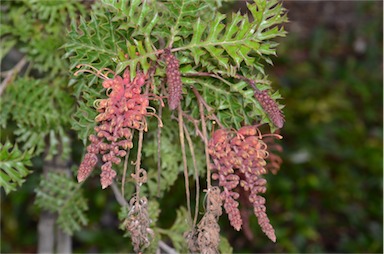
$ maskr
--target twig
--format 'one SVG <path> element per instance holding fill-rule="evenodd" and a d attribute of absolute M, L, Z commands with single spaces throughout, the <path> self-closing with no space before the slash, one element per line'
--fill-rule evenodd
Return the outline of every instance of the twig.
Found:
<path fill-rule="evenodd" d="M 178 254 L 178 252 L 172 248 L 170 247 L 162 241 L 159 241 L 158 243 L 159 247 L 165 251 L 169 254 Z"/>
<path fill-rule="evenodd" d="M 192 159 L 195 173 L 196 191 L 195 211 L 193 223 L 193 227 L 191 228 L 195 228 L 197 222 L 199 203 L 200 184 L 199 181 L 199 173 L 196 160 L 195 155 L 193 144 L 190 136 L 186 127 L 184 123 L 183 124 L 185 136 L 187 140 L 191 154 Z"/>
<path fill-rule="evenodd" d="M 23 57 L 12 69 L 7 72 L 7 74 L 5 78 L 2 82 L 0 86 L 0 96 L 2 95 L 5 89 L 12 81 L 15 75 L 21 71 L 21 70 L 27 62 L 26 57 Z"/>
<path fill-rule="evenodd" d="M 244 81 L 251 85 L 252 88 L 256 91 L 260 90 L 256 87 L 255 83 L 256 82 L 252 80 L 240 75 L 236 74 L 235 77 L 236 78 Z"/>
<path fill-rule="evenodd" d="M 257 83 L 266 84 L 270 84 L 270 81 L 266 80 L 262 80 L 258 79 L 253 80 L 241 75 L 237 74 L 233 75 L 235 76 L 228 76 L 237 79 L 242 80 L 248 83 L 255 91 L 259 91 L 255 84 Z M 193 73 L 185 73 L 182 75 L 187 76 L 193 76 L 208 77 L 212 77 L 220 80 L 229 85 L 231 85 L 231 84 L 220 76 L 216 74 L 207 72 L 197 72 Z M 221 73 L 223 76 L 223 74 L 227 76 L 226 73 Z"/>
<path fill-rule="evenodd" d="M 194 126 L 195 128 L 196 135 L 199 135 L 203 140 L 203 135 L 200 130 L 198 124 L 199 120 L 195 119 L 194 118 L 183 111 L 182 113 L 183 117 L 190 121 Z"/>
<path fill-rule="evenodd" d="M 207 110 L 210 115 L 207 117 L 215 121 L 221 127 L 219 128 L 224 128 L 224 127 L 220 121 L 217 117 L 213 112 L 214 110 L 208 105 L 204 99 L 199 93 L 195 87 L 191 86 L 191 88 L 195 94 L 196 97 L 200 103 L 198 104 L 202 104 Z"/>
<path fill-rule="evenodd" d="M 112 182 L 111 187 L 117 201 L 121 206 L 128 206 L 128 203 L 123 196 L 123 195 L 119 190 L 115 182 Z"/>
<path fill-rule="evenodd" d="M 161 132 L 162 128 L 160 127 L 158 127 L 157 132 L 157 197 L 160 197 L 160 192 L 161 170 L 162 172 L 161 165 Z M 158 113 L 160 120 L 162 117 L 162 105 L 159 105 L 159 108 Z"/>
<path fill-rule="evenodd" d="M 143 135 L 143 130 L 142 128 L 139 132 L 138 148 L 137 153 L 137 157 L 135 165 L 135 171 L 136 177 L 139 177 L 141 162 L 141 153 L 142 149 Z M 140 200 L 140 196 L 139 194 L 140 190 L 140 186 L 138 182 L 136 180 L 136 200 Z"/>
<path fill-rule="evenodd" d="M 203 105 L 202 98 L 198 92 L 196 88 L 192 87 L 192 89 L 198 101 L 199 110 L 200 114 L 202 128 L 204 145 L 205 145 L 205 153 L 207 168 L 207 186 L 208 194 L 211 188 L 211 175 L 210 160 L 208 152 L 208 138 L 206 124 L 205 120 L 204 111 Z"/>
<path fill-rule="evenodd" d="M 193 73 L 184 73 L 183 76 L 197 76 L 208 77 L 212 77 L 220 80 L 230 86 L 232 85 L 232 84 L 220 76 L 216 74 L 212 73 L 204 72 L 197 72 Z"/>
<path fill-rule="evenodd" d="M 179 130 L 179 134 L 182 152 L 183 166 L 184 170 L 185 186 L 186 193 L 187 205 L 189 215 L 188 217 L 189 225 L 192 226 L 191 209 L 190 199 L 189 182 L 186 153 L 185 148 L 184 134 L 183 123 L 182 111 L 181 106 L 180 104 L 178 107 L 178 118 Z"/>
<path fill-rule="evenodd" d="M 122 181 L 121 192 L 124 197 L 125 194 L 125 186 L 126 174 L 128 166 L 128 160 L 130 152 L 130 149 L 128 149 L 127 152 L 126 157 L 125 155 L 124 168 L 123 172 Z M 132 135 L 133 137 L 133 132 Z"/>

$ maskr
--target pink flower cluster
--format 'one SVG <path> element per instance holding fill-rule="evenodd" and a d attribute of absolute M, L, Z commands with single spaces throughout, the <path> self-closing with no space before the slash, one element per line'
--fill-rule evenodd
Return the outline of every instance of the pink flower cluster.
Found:
<path fill-rule="evenodd" d="M 133 81 L 130 80 L 129 71 L 128 69 L 124 72 L 123 77 L 117 75 L 112 79 L 105 79 L 102 86 L 107 89 L 107 99 L 97 100 L 95 106 L 99 114 L 95 119 L 98 124 L 94 129 L 97 135 L 90 135 L 89 139 L 91 143 L 87 148 L 87 152 L 79 168 L 77 178 L 80 183 L 88 177 L 98 160 L 97 154 L 102 155 L 103 164 L 101 167 L 101 184 L 103 189 L 111 185 L 116 173 L 112 168 L 112 164 L 119 164 L 122 160 L 119 158 L 126 156 L 126 150 L 133 147 L 132 140 L 132 129 L 142 130 L 146 128 L 146 120 L 147 108 L 149 104 L 148 96 L 141 94 L 142 87 L 146 81 L 146 76 L 139 71 Z"/>
<path fill-rule="evenodd" d="M 240 194 L 234 190 L 240 186 L 249 193 L 248 200 L 253 206 L 254 214 L 257 216 L 259 225 L 263 231 L 272 241 L 276 241 L 275 233 L 266 214 L 265 199 L 258 194 L 266 192 L 266 180 L 260 177 L 266 173 L 266 158 L 268 157 L 267 146 L 262 139 L 263 137 L 256 126 L 244 126 L 236 132 L 220 129 L 214 132 L 212 138 L 209 142 L 209 153 L 213 161 L 213 167 L 214 173 L 211 177 L 215 180 L 219 180 L 219 184 L 223 189 L 221 196 L 224 202 L 224 208 L 229 218 L 231 224 L 236 230 L 240 230 L 243 222 L 240 214 L 238 199 Z"/>

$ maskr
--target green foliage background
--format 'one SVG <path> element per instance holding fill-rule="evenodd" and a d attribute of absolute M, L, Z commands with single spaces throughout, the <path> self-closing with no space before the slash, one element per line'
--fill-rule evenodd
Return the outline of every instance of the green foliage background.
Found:
<path fill-rule="evenodd" d="M 359 22 L 357 26 L 351 25 L 342 31 L 317 20 L 305 35 L 295 32 L 294 25 L 303 25 L 295 14 L 300 6 L 296 5 L 286 6 L 292 16 L 289 36 L 281 42 L 277 58 L 273 57 L 274 66 L 266 71 L 273 80 L 273 87 L 283 95 L 287 122 L 283 130 L 284 162 L 282 169 L 276 176 L 270 177 L 267 194 L 268 212 L 278 238 L 277 244 L 270 243 L 258 229 L 256 218 L 251 218 L 251 226 L 256 240 L 248 241 L 243 234 L 233 231 L 226 221 L 222 221 L 222 234 L 227 236 L 232 246 L 240 252 L 383 252 L 382 234 L 382 153 L 383 123 L 382 96 L 382 3 L 353 3 L 350 12 Z M 121 210 L 111 191 L 101 191 L 97 178 L 88 179 L 84 195 L 89 201 L 87 215 L 89 223 L 82 231 L 74 233 L 74 252 L 130 252 L 130 241 L 123 237 L 123 231 L 118 230 L 119 222 L 115 215 Z M 36 252 L 36 228 L 39 210 L 33 205 L 35 188 L 39 183 L 42 164 L 41 158 L 34 158 L 33 162 L 33 172 L 19 190 L 6 196 L 1 191 L 1 252 Z M 179 204 L 185 202 L 183 180 L 179 179 L 172 187 L 165 189 L 164 198 L 159 204 L 153 202 L 152 207 L 160 206 L 162 213 L 150 215 L 157 218 L 160 228 L 171 228 L 177 215 L 185 213 Z M 74 93 L 84 98 L 84 111 L 86 105 L 91 106 L 95 93 L 94 89 L 88 89 L 82 84 L 73 83 Z M 38 28 L 26 23 L 23 31 L 15 31 L 25 42 L 25 47 L 36 48 L 33 44 L 41 39 L 28 43 L 26 33 Z M 70 151 L 75 163 L 79 163 L 82 155 L 82 142 L 74 142 Z M 49 61 L 60 61 L 45 54 L 46 59 L 35 61 L 41 71 L 56 65 Z M 48 116 L 40 121 L 42 128 L 55 129 L 54 137 L 63 137 Z M 60 15 L 48 15 L 40 12 L 35 2 L 31 0 L 31 6 L 35 11 L 32 15 L 40 15 L 49 24 L 50 17 L 60 18 Z M 362 39 L 366 46 L 363 52 L 354 51 L 354 43 Z M 72 128 L 83 129 L 87 122 L 71 122 Z M 121 45 L 127 47 L 139 49 L 141 45 Z M 155 156 L 156 152 L 148 149 L 147 156 Z M 179 41 L 188 36 L 181 31 Z M 171 38 L 173 33 L 171 29 L 165 35 Z M 36 93 L 54 93 L 35 89 Z M 175 133 L 166 133 L 171 141 Z M 122 29 L 129 29 L 131 24 L 126 23 Z M 155 161 L 147 161 L 146 165 L 154 165 Z M 174 239 L 175 244 L 181 244 L 182 240 Z M 143 34 L 137 33 L 137 38 L 143 39 Z M 58 33 L 48 29 L 47 33 L 54 34 Z M 75 114 L 88 114 L 78 110 Z M 189 72 L 187 60 L 185 70 Z M 80 138 L 85 141 L 86 133 Z M 199 61 L 204 65 L 204 60 L 192 59 Z M 89 85 L 97 80 L 89 80 Z M 65 9 L 74 7 L 60 6 Z M 27 153 L 24 158 L 30 160 Z M 228 102 L 223 108 L 229 107 Z M 147 145 L 154 147 L 155 143 Z M 313 3 L 304 3 L 308 6 Z M 43 66 L 48 61 L 47 67 Z"/>

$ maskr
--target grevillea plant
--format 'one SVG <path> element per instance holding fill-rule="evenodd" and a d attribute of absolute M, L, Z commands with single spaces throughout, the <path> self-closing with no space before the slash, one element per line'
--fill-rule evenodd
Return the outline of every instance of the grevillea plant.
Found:
<path fill-rule="evenodd" d="M 171 238 L 173 247 L 182 253 L 187 251 L 206 253 L 229 252 L 225 239 L 221 236 L 218 221 L 224 211 L 234 229 L 249 231 L 249 219 L 246 210 L 252 209 L 263 232 L 275 243 L 276 235 L 271 223 L 267 216 L 266 201 L 262 195 L 266 192 L 266 179 L 262 176 L 269 172 L 276 173 L 282 162 L 278 154 L 282 147 L 274 141 L 283 138 L 276 131 L 284 126 L 283 106 L 279 104 L 280 94 L 273 90 L 264 70 L 264 63 L 272 64 L 270 56 L 276 54 L 277 43 L 273 39 L 286 34 L 281 25 L 287 21 L 285 10 L 278 0 L 259 0 L 245 5 L 242 12 L 224 14 L 219 11 L 221 1 L 205 0 L 146 1 L 139 0 L 103 0 L 94 2 L 87 16 L 72 20 L 64 48 L 66 52 L 64 58 L 69 60 L 71 75 L 69 85 L 77 102 L 77 107 L 72 116 L 71 125 L 86 147 L 81 163 L 77 171 L 77 179 L 83 187 L 87 185 L 86 179 L 93 178 L 93 172 L 99 175 L 102 189 L 111 188 L 122 208 L 119 214 L 122 229 L 130 236 L 134 252 L 153 252 L 164 244 L 162 237 Z M 160 228 L 156 223 L 159 217 L 159 203 L 180 175 L 184 176 L 186 201 L 181 207 L 173 227 L 169 230 Z M 44 204 L 44 194 L 41 190 L 38 203 Z M 191 201 L 193 195 L 195 199 L 193 212 Z M 192 187 L 196 192 L 191 194 Z"/>
<path fill-rule="evenodd" d="M 162 122 L 173 121 L 178 122 L 179 144 L 172 144 L 179 153 L 185 178 L 189 230 L 186 234 L 189 250 L 195 252 L 213 253 L 218 251 L 220 230 L 217 221 L 221 214 L 222 204 L 234 229 L 239 231 L 243 223 L 238 200 L 240 195 L 245 195 L 257 218 L 262 230 L 272 241 L 276 241 L 275 232 L 267 216 L 265 200 L 261 195 L 266 192 L 266 181 L 262 176 L 268 172 L 267 162 L 269 155 L 268 146 L 265 137 L 283 138 L 272 132 L 284 126 L 284 116 L 276 100 L 280 97 L 277 92 L 271 93 L 270 84 L 264 74 L 262 61 L 271 62 L 269 55 L 274 54 L 276 45 L 271 39 L 285 34 L 284 30 L 277 26 L 286 20 L 284 10 L 277 1 L 258 1 L 247 5 L 247 13 L 224 15 L 215 10 L 217 6 L 213 1 L 179 1 L 170 2 L 153 1 L 104 1 L 88 22 L 82 20 L 78 27 L 73 27 L 69 34 L 71 39 L 66 48 L 75 73 L 76 81 L 85 103 L 78 108 L 77 121 L 83 121 L 82 113 L 96 109 L 98 115 L 88 120 L 93 129 L 80 129 L 81 123 L 74 124 L 81 137 L 90 136 L 87 151 L 78 171 L 78 181 L 85 181 L 100 160 L 101 164 L 100 178 L 102 189 L 119 182 L 124 199 L 131 199 L 124 223 L 131 237 L 135 252 L 148 247 L 157 229 L 151 230 L 148 215 L 148 201 L 154 196 L 146 185 L 158 185 L 156 194 L 160 197 L 167 188 L 159 186 L 171 183 L 162 180 L 166 174 L 178 174 L 178 168 L 164 168 L 165 162 L 174 158 L 168 158 L 162 151 L 162 129 L 170 128 Z M 198 174 L 206 171 L 206 196 L 205 213 L 197 225 L 199 200 L 192 220 L 189 185 L 190 159 L 194 168 L 195 182 L 199 187 Z M 157 169 L 141 168 L 144 132 L 157 132 Z M 134 146 L 133 139 L 135 131 L 138 135 L 134 173 L 127 175 L 128 163 L 121 163 L 124 156 L 129 162 L 129 155 Z M 191 136 L 197 135 L 205 147 L 204 151 L 196 151 Z M 271 134 L 263 134 L 258 128 L 265 123 L 270 125 Z M 104 100 L 96 78 L 101 78 L 107 96 Z M 280 167 L 281 159 L 274 153 L 273 165 L 276 170 Z M 127 181 L 134 182 L 136 188 L 127 193 L 125 186 Z M 201 169 L 197 168 L 197 159 L 205 155 L 206 160 Z M 156 170 L 158 175 L 155 179 L 149 174 Z M 86 96 L 90 89 L 95 97 Z M 150 123 L 154 117 L 158 126 Z M 187 156 L 187 142 L 191 158 Z M 164 108 L 164 102 L 168 103 L 168 109 Z"/>

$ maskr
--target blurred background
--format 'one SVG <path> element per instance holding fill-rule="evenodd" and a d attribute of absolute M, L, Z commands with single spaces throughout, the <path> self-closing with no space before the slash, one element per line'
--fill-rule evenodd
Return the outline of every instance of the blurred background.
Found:
<path fill-rule="evenodd" d="M 274 58 L 274 66 L 269 66 L 267 72 L 273 82 L 274 89 L 278 89 L 284 98 L 286 123 L 282 131 L 284 151 L 282 155 L 284 162 L 279 173 L 268 177 L 267 206 L 268 214 L 277 234 L 277 243 L 272 243 L 263 235 L 254 216 L 251 217 L 251 235 L 246 236 L 231 229 L 226 218 L 222 216 L 222 234 L 227 236 L 234 249 L 244 253 L 267 252 L 311 252 L 382 253 L 383 249 L 383 3 L 379 1 L 284 1 L 290 22 L 286 25 L 287 37 L 280 39 L 278 57 Z M 34 198 L 33 188 L 38 184 L 42 162 L 34 161 L 35 173 L 31 174 L 21 189 L 6 196 L 1 191 L 1 252 L 15 252 L 24 253 L 36 251 L 36 231 L 39 212 L 33 204 Z M 111 191 L 102 193 L 97 184 L 87 190 L 86 196 L 90 197 L 89 226 L 74 235 L 74 252 L 124 252 L 130 244 L 118 227 L 116 216 L 119 207 Z M 182 178 L 169 192 L 173 199 L 167 199 L 160 205 L 163 211 L 176 210 L 185 196 Z M 161 225 L 165 228 L 173 224 L 174 213 L 161 213 Z M 245 2 L 233 2 L 228 10 L 241 8 Z"/>

